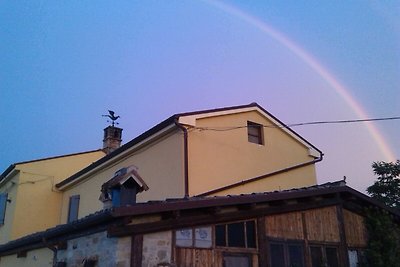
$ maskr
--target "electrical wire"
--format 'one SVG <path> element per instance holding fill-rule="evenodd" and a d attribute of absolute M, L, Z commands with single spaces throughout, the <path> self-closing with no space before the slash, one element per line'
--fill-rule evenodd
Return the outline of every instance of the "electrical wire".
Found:
<path fill-rule="evenodd" d="M 259 125 L 265 128 L 288 128 L 302 126 L 314 125 L 329 124 L 342 124 L 353 123 L 368 122 L 379 121 L 400 120 L 400 115 L 395 117 L 373 118 L 363 119 L 343 120 L 321 121 L 305 122 L 299 123 L 295 123 L 283 125 Z M 202 131 L 206 130 L 207 131 L 229 131 L 243 128 L 247 128 L 249 126 L 245 125 L 247 126 L 241 126 L 219 127 L 193 127 L 190 129 L 194 129 Z"/>

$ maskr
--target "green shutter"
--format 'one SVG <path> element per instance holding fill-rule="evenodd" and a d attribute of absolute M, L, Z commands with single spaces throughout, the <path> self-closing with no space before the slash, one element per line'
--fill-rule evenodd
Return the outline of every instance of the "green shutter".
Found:
<path fill-rule="evenodd" d="M 4 194 L 0 194 L 0 225 L 4 224 L 5 216 L 6 207 L 7 199 L 8 194 L 6 193 L 2 193 Z"/>

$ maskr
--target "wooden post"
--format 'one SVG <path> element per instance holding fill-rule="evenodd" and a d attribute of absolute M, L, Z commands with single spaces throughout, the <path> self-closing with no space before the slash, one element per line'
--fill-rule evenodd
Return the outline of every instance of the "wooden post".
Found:
<path fill-rule="evenodd" d="M 139 234 L 138 235 L 134 235 L 130 238 L 132 238 L 131 245 L 131 266 L 134 267 L 141 267 L 142 265 L 142 259 L 143 239 L 143 235 Z"/>
<path fill-rule="evenodd" d="M 305 266 L 311 266 L 311 256 L 309 248 L 308 237 L 307 227 L 305 213 L 303 212 L 301 213 L 302 223 L 303 232 L 304 244 L 304 256 Z"/>
<path fill-rule="evenodd" d="M 350 265 L 348 255 L 348 249 L 345 231 L 344 219 L 343 210 L 343 204 L 341 203 L 336 206 L 338 223 L 339 223 L 339 230 L 340 240 L 339 255 L 340 261 L 342 266 L 347 267 L 351 266 Z"/>
<path fill-rule="evenodd" d="M 267 257 L 268 249 L 266 241 L 266 229 L 265 217 L 263 216 L 264 217 L 257 218 L 257 233 L 258 245 L 259 265 L 261 267 L 267 267 Z"/>

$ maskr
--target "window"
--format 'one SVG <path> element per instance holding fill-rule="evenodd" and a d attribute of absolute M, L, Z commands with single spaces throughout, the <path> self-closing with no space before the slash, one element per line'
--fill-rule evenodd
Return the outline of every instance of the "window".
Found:
<path fill-rule="evenodd" d="M 223 267 L 248 267 L 252 266 L 251 256 L 246 254 L 231 253 L 227 254 L 229 253 L 223 255 Z"/>
<path fill-rule="evenodd" d="M 312 245 L 314 246 L 310 246 L 311 257 L 312 261 L 312 267 L 318 267 L 322 266 L 331 267 L 339 267 L 338 252 L 337 248 L 336 247 L 326 246 L 318 246 Z"/>
<path fill-rule="evenodd" d="M 216 246 L 233 247 L 256 248 L 256 238 L 255 221 L 246 221 L 244 222 L 240 222 L 227 224 L 217 225 L 215 227 L 215 238 Z"/>
<path fill-rule="evenodd" d="M 360 249 L 354 249 L 354 248 L 348 250 L 348 255 L 349 259 L 350 267 L 354 267 L 363 266 L 366 264 L 366 260 L 365 258 L 364 251 Z"/>
<path fill-rule="evenodd" d="M 290 267 L 294 266 L 299 267 L 304 267 L 304 254 L 303 245 L 294 243 L 275 242 L 271 242 L 269 251 L 270 253 L 270 260 L 271 266 L 278 267 Z"/>
<path fill-rule="evenodd" d="M 70 197 L 69 204 L 68 220 L 67 221 L 68 223 L 74 221 L 78 219 L 79 203 L 80 199 L 80 195 L 74 195 Z"/>
<path fill-rule="evenodd" d="M 211 248 L 212 246 L 212 230 L 211 226 L 207 226 L 209 227 L 197 227 L 193 229 L 192 228 L 177 230 L 175 233 L 176 245 L 180 247 L 186 247 L 207 248 Z"/>
<path fill-rule="evenodd" d="M 263 139 L 263 126 L 259 124 L 252 122 L 248 121 L 247 123 L 248 137 L 248 141 L 252 143 L 259 144 L 264 144 Z"/>
<path fill-rule="evenodd" d="M 6 206 L 8 194 L 7 193 L 3 193 L 1 194 L 0 195 L 0 225 L 2 225 L 4 224 L 5 216 Z"/>

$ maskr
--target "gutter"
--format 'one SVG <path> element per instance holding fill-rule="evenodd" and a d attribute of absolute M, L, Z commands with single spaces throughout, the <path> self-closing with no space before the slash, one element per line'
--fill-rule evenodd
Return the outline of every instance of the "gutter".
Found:
<path fill-rule="evenodd" d="M 276 175 L 294 170 L 300 168 L 317 163 L 318 162 L 322 161 L 323 157 L 323 156 L 322 152 L 319 157 L 311 161 L 295 165 L 285 168 L 272 172 L 268 173 L 255 177 L 244 180 L 225 186 L 208 191 L 200 194 L 196 195 L 198 197 L 204 197 L 229 189 L 249 183 L 256 181 Z"/>
<path fill-rule="evenodd" d="M 178 122 L 178 118 L 180 117 L 176 117 L 174 121 L 175 125 L 180 129 L 181 129 L 184 135 L 184 197 L 187 198 L 189 197 L 189 181 L 188 162 L 188 133 L 187 129 L 183 125 Z"/>

